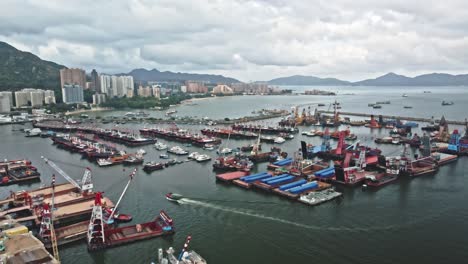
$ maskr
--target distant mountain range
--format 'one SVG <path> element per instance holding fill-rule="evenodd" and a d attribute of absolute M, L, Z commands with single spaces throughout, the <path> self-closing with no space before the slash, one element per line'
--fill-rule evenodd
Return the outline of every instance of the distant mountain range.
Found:
<path fill-rule="evenodd" d="M 323 86 L 329 85 L 333 86 L 337 85 L 351 85 L 351 82 L 345 81 L 340 80 L 335 78 L 320 78 L 312 76 L 294 75 L 294 76 L 278 78 L 268 81 L 269 84 L 274 85 L 325 85 Z"/>
<path fill-rule="evenodd" d="M 348 85 L 357 86 L 460 86 L 464 85 L 468 86 L 468 74 L 458 75 L 454 75 L 442 73 L 434 73 L 421 75 L 414 77 L 409 77 L 393 73 L 389 73 L 374 79 L 362 80 L 364 81 L 353 82 L 345 81 L 334 78 L 320 78 L 312 76 L 302 76 L 298 75 L 279 78 L 268 81 L 269 84 L 276 85 L 303 85 L 342 86 Z"/>
<path fill-rule="evenodd" d="M 15 90 L 28 87 L 52 89 L 60 93 L 60 77 L 59 70 L 67 67 L 59 64 L 41 59 L 32 53 L 21 51 L 6 43 L 0 41 L 0 91 L 5 90 Z M 379 77 L 356 82 L 352 82 L 341 80 L 334 78 L 320 78 L 312 76 L 293 75 L 295 76 L 277 78 L 267 82 L 272 85 L 320 85 L 324 86 L 328 85 L 345 86 L 461 86 L 463 85 L 468 86 L 468 74 L 459 75 L 455 75 L 440 73 L 434 73 L 421 75 L 414 77 L 409 77 L 393 73 L 389 73 Z M 156 69 L 151 70 L 141 69 L 136 69 L 126 74 L 134 77 L 135 82 L 160 81 L 184 81 L 188 80 L 230 84 L 240 82 L 239 80 L 221 75 L 204 74 L 184 73 L 166 71 L 162 72 Z"/>
<path fill-rule="evenodd" d="M 183 73 L 177 72 L 178 73 L 167 71 L 162 72 L 155 69 L 150 70 L 142 69 L 135 69 L 130 72 L 126 74 L 118 74 L 121 75 L 129 75 L 133 76 L 135 83 L 140 81 L 144 82 L 151 81 L 184 81 L 188 80 L 197 81 L 201 81 L 213 83 L 228 83 L 226 84 L 235 83 L 239 83 L 240 81 L 236 79 L 220 75 L 202 74 Z"/>
<path fill-rule="evenodd" d="M 5 90 L 16 90 L 27 87 L 50 89 L 59 90 L 60 86 L 60 75 L 59 70 L 67 67 L 52 62 L 43 60 L 32 53 L 21 51 L 6 43 L 0 41 L 0 91 Z"/>

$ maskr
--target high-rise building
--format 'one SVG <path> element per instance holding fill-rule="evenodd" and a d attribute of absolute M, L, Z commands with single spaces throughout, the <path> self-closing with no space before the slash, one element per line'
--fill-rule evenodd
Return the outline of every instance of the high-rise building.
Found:
<path fill-rule="evenodd" d="M 9 91 L 2 91 L 4 92 L 0 92 L 0 95 L 3 95 L 1 94 L 8 96 L 9 98 L 10 106 L 13 107 L 13 92 Z"/>
<path fill-rule="evenodd" d="M 31 107 L 39 107 L 43 106 L 44 100 L 44 92 L 41 90 L 35 90 L 37 91 L 30 92 L 31 100 L 30 99 L 31 105 Z"/>
<path fill-rule="evenodd" d="M 97 94 L 93 94 L 93 104 L 95 105 L 99 105 L 106 102 L 106 95 L 104 94 L 95 93 Z"/>
<path fill-rule="evenodd" d="M 132 76 L 117 76 L 101 75 L 100 78 L 101 88 L 101 92 L 106 94 L 110 97 L 114 97 L 133 96 L 134 84 Z"/>
<path fill-rule="evenodd" d="M 98 73 L 97 72 L 94 68 L 91 72 L 91 80 L 93 89 L 98 93 L 102 93 L 101 92 L 100 84 L 101 84 Z"/>
<path fill-rule="evenodd" d="M 84 70 L 75 68 L 67 69 L 65 68 L 60 70 L 61 83 L 61 87 L 63 88 L 65 84 L 74 85 L 78 85 L 82 88 L 86 88 L 86 75 Z"/>
<path fill-rule="evenodd" d="M 205 86 L 203 82 L 195 81 L 187 81 L 186 83 L 187 89 L 187 93 L 206 93 L 208 92 L 208 88 Z"/>
<path fill-rule="evenodd" d="M 6 113 L 11 111 L 11 103 L 9 95 L 5 93 L 0 93 L 0 113 Z"/>
<path fill-rule="evenodd" d="M 223 84 L 219 85 L 218 84 L 215 88 L 214 86 L 212 93 L 215 94 L 233 94 L 233 89 L 226 85 L 222 85 Z"/>
<path fill-rule="evenodd" d="M 24 106 L 28 106 L 28 104 L 30 100 L 30 92 L 22 91 L 18 91 L 16 92 L 15 93 L 15 97 L 16 107 L 19 108 Z"/>
<path fill-rule="evenodd" d="M 162 89 L 160 85 L 152 85 L 152 95 L 157 98 L 160 98 L 161 96 L 161 89 Z"/>
<path fill-rule="evenodd" d="M 80 103 L 84 102 L 83 88 L 81 86 L 77 85 L 71 85 L 65 84 L 62 89 L 62 96 L 63 102 L 68 104 L 73 103 Z"/>
<path fill-rule="evenodd" d="M 140 85 L 138 89 L 138 96 L 143 97 L 148 97 L 152 96 L 152 88 L 148 86 L 144 87 Z"/>
<path fill-rule="evenodd" d="M 44 102 L 46 105 L 50 104 L 54 104 L 56 103 L 56 99 L 55 96 L 54 91 L 50 90 L 45 90 L 44 93 Z"/>

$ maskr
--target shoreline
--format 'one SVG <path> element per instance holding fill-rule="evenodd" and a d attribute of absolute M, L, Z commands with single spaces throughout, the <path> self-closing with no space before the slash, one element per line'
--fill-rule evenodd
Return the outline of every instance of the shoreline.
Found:
<path fill-rule="evenodd" d="M 115 110 L 114 108 L 104 107 L 98 107 L 96 108 L 86 109 L 82 109 L 69 112 L 71 111 L 69 111 L 64 113 L 65 116 L 73 115 L 78 114 L 92 112 L 108 111 Z"/>

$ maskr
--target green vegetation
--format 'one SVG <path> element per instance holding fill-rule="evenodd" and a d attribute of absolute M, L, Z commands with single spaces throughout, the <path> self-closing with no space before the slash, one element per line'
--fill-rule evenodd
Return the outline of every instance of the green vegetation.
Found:
<path fill-rule="evenodd" d="M 13 91 L 28 87 L 54 90 L 56 98 L 61 98 L 60 79 L 59 70 L 67 67 L 48 61 L 42 60 L 32 53 L 20 51 L 4 42 L 0 42 L 0 91 L 8 90 Z"/>
<path fill-rule="evenodd" d="M 106 107 L 111 107 L 117 109 L 131 108 L 138 109 L 144 109 L 156 107 L 161 107 L 166 108 L 172 105 L 179 104 L 181 101 L 192 98 L 190 95 L 182 94 L 174 95 L 166 98 L 159 99 L 152 97 L 139 97 L 125 98 L 127 97 L 109 99 L 106 103 L 101 104 L 101 106 Z"/>

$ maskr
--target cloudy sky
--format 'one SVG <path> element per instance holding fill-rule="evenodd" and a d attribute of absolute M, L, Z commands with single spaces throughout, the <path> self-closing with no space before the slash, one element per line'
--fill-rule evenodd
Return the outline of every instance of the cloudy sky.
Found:
<path fill-rule="evenodd" d="M 317 0 L 239 0 L 235 1 L 207 0 L 46 0 L 0 0 L 0 40 L 5 41 L 20 49 L 32 52 L 44 59 L 51 60 L 69 67 L 81 67 L 89 71 L 93 68 L 108 73 L 127 72 L 135 68 L 222 74 L 237 78 L 243 81 L 264 80 L 297 74 L 357 80 L 377 76 L 391 71 L 412 76 L 429 72 L 468 73 L 468 1 L 464 0 Z"/>

